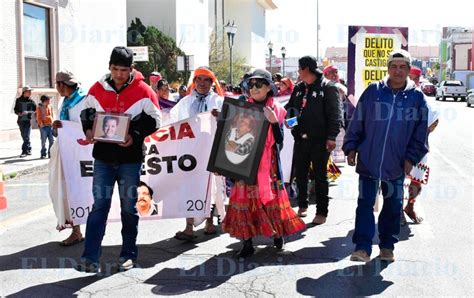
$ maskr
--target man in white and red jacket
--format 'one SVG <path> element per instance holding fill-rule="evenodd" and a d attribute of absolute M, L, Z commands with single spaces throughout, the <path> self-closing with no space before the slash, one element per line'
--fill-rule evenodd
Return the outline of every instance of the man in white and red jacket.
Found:
<path fill-rule="evenodd" d="M 93 187 L 94 204 L 87 220 L 84 251 L 81 258 L 82 262 L 75 267 L 77 271 L 90 272 L 98 272 L 101 249 L 101 243 L 104 235 L 107 218 L 111 204 L 112 193 L 115 182 L 117 181 L 121 203 L 122 236 L 123 242 L 120 258 L 120 270 L 127 270 L 133 268 L 137 255 L 136 239 L 138 231 L 138 217 L 136 208 L 137 194 L 141 167 L 144 155 L 143 148 L 144 138 L 158 129 L 161 122 L 161 115 L 156 95 L 151 88 L 143 81 L 144 77 L 140 72 L 132 69 L 133 52 L 125 47 L 115 47 L 112 52 L 109 64 L 110 73 L 106 75 L 92 86 L 85 100 L 85 107 L 81 114 L 82 125 L 88 141 L 94 144 L 93 152 L 94 162 Z M 92 130 L 96 112 L 117 113 L 124 113 L 132 115 L 127 135 L 123 143 L 94 142 Z"/>

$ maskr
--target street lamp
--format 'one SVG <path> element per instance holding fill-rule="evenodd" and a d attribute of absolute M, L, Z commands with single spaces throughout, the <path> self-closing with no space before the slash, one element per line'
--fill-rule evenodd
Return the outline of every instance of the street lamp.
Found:
<path fill-rule="evenodd" d="M 282 74 L 284 78 L 285 76 L 285 59 L 286 53 L 286 49 L 284 46 L 281 48 L 281 52 L 283 61 L 283 69 Z"/>
<path fill-rule="evenodd" d="M 272 58 L 273 44 L 270 40 L 267 45 L 269 50 L 270 62 L 269 60 L 270 68 L 270 73 L 272 73 Z"/>
<path fill-rule="evenodd" d="M 232 52 L 234 41 L 234 37 L 237 31 L 237 25 L 236 27 L 233 20 L 232 24 L 231 25 L 229 20 L 227 24 L 224 28 L 224 29 L 227 34 L 230 52 L 230 78 L 229 83 L 230 81 L 230 85 L 232 85 L 233 77 L 233 72 L 232 74 L 233 67 L 232 62 L 233 56 L 233 52 Z"/>

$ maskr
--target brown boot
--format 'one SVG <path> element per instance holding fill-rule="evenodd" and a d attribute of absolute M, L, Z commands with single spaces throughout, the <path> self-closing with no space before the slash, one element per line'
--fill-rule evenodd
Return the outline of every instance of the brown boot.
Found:
<path fill-rule="evenodd" d="M 65 247 L 74 245 L 83 241 L 84 241 L 84 239 L 81 232 L 80 227 L 79 225 L 73 227 L 71 234 L 68 238 L 64 240 L 59 243 L 60 246 L 65 246 Z"/>

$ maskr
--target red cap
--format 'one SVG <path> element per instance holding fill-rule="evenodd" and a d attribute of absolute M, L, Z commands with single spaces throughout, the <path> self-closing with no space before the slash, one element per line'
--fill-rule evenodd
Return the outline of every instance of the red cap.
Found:
<path fill-rule="evenodd" d="M 281 79 L 280 83 L 284 83 L 289 89 L 292 92 L 294 88 L 294 85 L 290 78 L 285 77 Z"/>
<path fill-rule="evenodd" d="M 329 72 L 333 70 L 337 70 L 339 69 L 335 66 L 333 65 L 329 65 L 325 67 L 323 71 L 324 76 L 325 75 Z"/>
<path fill-rule="evenodd" d="M 411 75 L 420 76 L 421 76 L 422 72 L 423 71 L 419 68 L 414 66 L 412 68 L 411 66 L 410 73 Z"/>

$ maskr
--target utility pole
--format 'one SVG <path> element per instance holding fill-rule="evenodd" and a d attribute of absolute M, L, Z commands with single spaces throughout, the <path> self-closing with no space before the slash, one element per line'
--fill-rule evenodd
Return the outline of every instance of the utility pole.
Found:
<path fill-rule="evenodd" d="M 318 62 L 319 64 L 319 2 L 320 1 L 316 0 L 316 11 L 317 23 L 317 27 L 316 38 L 317 36 L 316 46 L 317 50 L 316 59 Z"/>

